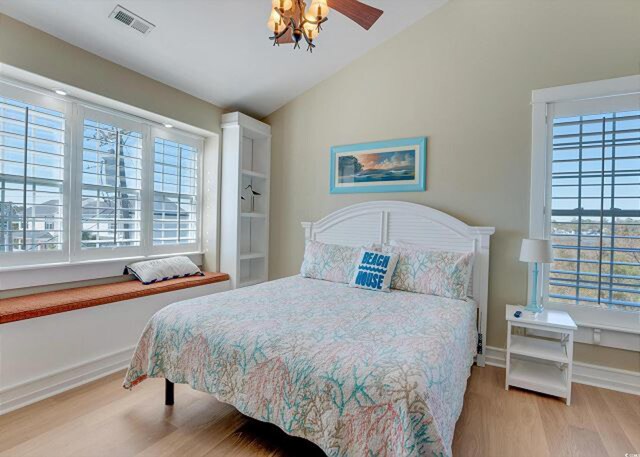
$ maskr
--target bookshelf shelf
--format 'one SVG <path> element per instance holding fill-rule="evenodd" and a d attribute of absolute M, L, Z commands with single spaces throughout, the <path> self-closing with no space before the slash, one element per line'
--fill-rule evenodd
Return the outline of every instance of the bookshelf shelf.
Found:
<path fill-rule="evenodd" d="M 223 114 L 221 205 L 221 233 L 220 270 L 230 273 L 232 288 L 245 287 L 258 284 L 267 280 L 268 276 L 269 202 L 271 137 L 270 126 L 240 113 Z"/>

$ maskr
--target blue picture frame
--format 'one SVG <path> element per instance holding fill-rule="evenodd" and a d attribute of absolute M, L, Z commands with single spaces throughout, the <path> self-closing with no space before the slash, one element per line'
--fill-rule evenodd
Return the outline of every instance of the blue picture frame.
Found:
<path fill-rule="evenodd" d="M 427 137 L 422 137 L 411 138 L 382 141 L 331 147 L 330 174 L 330 194 L 358 193 L 393 192 L 417 192 L 426 191 Z"/>

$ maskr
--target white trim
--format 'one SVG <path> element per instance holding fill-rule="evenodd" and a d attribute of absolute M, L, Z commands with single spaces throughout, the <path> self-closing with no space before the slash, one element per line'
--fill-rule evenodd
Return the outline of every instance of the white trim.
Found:
<path fill-rule="evenodd" d="M 572 382 L 582 384 L 623 392 L 631 394 L 640 395 L 640 372 L 631 371 L 618 369 L 578 362 L 573 362 L 573 371 Z M 487 346 L 486 363 L 488 365 L 505 368 L 506 364 L 505 362 L 506 350 L 501 348 Z"/>
<path fill-rule="evenodd" d="M 571 101 L 630 94 L 640 93 L 640 75 L 631 75 L 631 76 L 560 86 L 536 90 L 532 91 L 532 103 L 548 103 L 564 101 Z"/>
<path fill-rule="evenodd" d="M 125 266 L 136 261 L 167 257 L 166 253 L 157 255 L 141 256 L 127 258 L 107 259 L 57 263 L 37 265 L 17 266 L 5 268 L 0 268 L 0 291 L 55 284 L 122 276 Z M 203 253 L 178 253 L 187 256 L 197 265 L 203 265 Z"/>
<path fill-rule="evenodd" d="M 530 213 L 529 237 L 534 238 L 547 238 L 550 231 L 550 219 L 548 215 L 550 208 L 550 174 L 551 165 L 550 156 L 552 136 L 552 123 L 547 121 L 554 118 L 555 103 L 577 102 L 576 106 L 595 103 L 599 99 L 624 95 L 640 94 L 640 74 L 626 77 L 549 88 L 532 91 L 532 141 L 531 164 Z M 542 269 L 541 279 L 538 283 L 537 295 L 539 302 L 544 303 L 547 308 L 564 310 L 570 313 L 580 328 L 576 335 L 576 341 L 591 344 L 598 338 L 585 338 L 585 327 L 609 331 L 609 338 L 602 338 L 602 344 L 636 351 L 640 351 L 640 347 L 633 338 L 615 336 L 614 333 L 624 329 L 624 333 L 640 334 L 640 313 L 623 311 L 616 309 L 604 309 L 586 305 L 569 305 L 549 302 L 546 296 L 546 285 L 548 281 L 548 268 L 545 264 Z M 531 296 L 533 268 L 529 265 L 528 296 Z"/>
<path fill-rule="evenodd" d="M 266 124 L 240 112 L 230 112 L 232 113 L 227 113 L 222 116 L 222 121 L 221 128 L 245 127 L 246 131 L 242 133 L 253 139 L 258 138 L 266 139 L 271 138 L 271 127 L 267 124 Z"/>
<path fill-rule="evenodd" d="M 0 290 L 10 289 L 45 284 L 37 278 L 18 278 L 10 272 L 17 268 L 35 270 L 51 266 L 77 272 L 79 271 L 71 266 L 89 261 L 101 262 L 111 260 L 118 261 L 187 253 L 202 252 L 202 224 L 204 219 L 202 207 L 204 137 L 183 130 L 163 128 L 158 122 L 94 104 L 69 96 L 59 96 L 50 91 L 32 84 L 1 76 L 0 81 L 0 92 L 6 96 L 65 113 L 65 179 L 63 191 L 63 203 L 64 227 L 61 251 L 2 253 L 0 258 L 7 267 L 0 267 Z M 80 248 L 82 191 L 83 124 L 85 117 L 140 132 L 143 138 L 141 209 L 141 246 L 129 247 L 86 249 Z M 170 139 L 174 138 L 197 148 L 198 183 L 198 194 L 196 243 L 176 245 L 152 246 L 153 192 L 153 134 Z M 57 272 L 47 284 L 120 275 L 124 265 L 119 265 L 120 272 L 115 273 L 110 265 L 102 264 L 101 269 L 92 268 L 96 275 L 88 278 L 81 271 L 79 275 L 71 275 L 66 272 Z M 52 87 L 61 87 L 46 79 L 16 69 L 15 74 L 21 74 L 32 81 L 36 80 Z M 218 134 L 196 130 L 217 142 Z M 0 65 L 3 76 L 9 67 Z M 133 111 L 145 112 L 130 106 Z M 200 257 L 197 264 L 203 264 Z M 97 96 L 99 101 L 105 98 Z"/>
<path fill-rule="evenodd" d="M 154 164 L 155 139 L 157 138 L 172 141 L 190 146 L 196 149 L 196 170 L 197 174 L 196 179 L 196 203 L 197 207 L 196 222 L 196 243 L 184 244 L 163 245 L 153 246 L 153 223 L 149 224 L 148 230 L 145 232 L 148 238 L 149 250 L 155 254 L 171 254 L 186 250 L 191 251 L 201 251 L 203 242 L 202 240 L 203 228 L 203 186 L 204 174 L 203 170 L 204 166 L 204 141 L 202 138 L 196 139 L 190 136 L 186 136 L 180 132 L 173 132 L 166 129 L 155 128 L 151 128 L 148 140 L 150 145 L 148 151 L 149 157 L 147 163 Z M 154 178 L 154 165 L 148 170 L 144 170 L 149 174 L 149 181 L 153 184 L 147 187 L 148 199 L 147 208 L 149 208 L 151 215 L 149 220 L 153 221 L 153 212 L 154 190 L 153 186 Z"/>
<path fill-rule="evenodd" d="M 135 347 L 131 347 L 70 367 L 46 374 L 20 384 L 3 388 L 0 392 L 0 397 L 4 399 L 0 403 L 0 416 L 7 413 L 98 379 L 127 368 Z"/>
<path fill-rule="evenodd" d="M 471 296 L 476 302 L 478 310 L 478 332 L 481 339 L 477 361 L 478 366 L 484 366 L 484 348 L 486 344 L 489 268 L 489 253 L 490 237 L 496 230 L 492 227 L 473 227 L 450 215 L 432 208 L 417 204 L 399 201 L 371 201 L 350 206 L 340 209 L 315 222 L 301 222 L 305 232 L 305 241 L 313 240 L 359 246 L 369 243 L 387 244 L 393 239 L 400 240 L 433 248 L 462 252 L 474 252 L 474 261 L 472 277 Z"/>
<path fill-rule="evenodd" d="M 187 124 L 183 122 L 115 100 L 26 71 L 0 62 L 0 81 L 13 86 L 64 102 L 73 102 L 114 115 L 127 118 L 133 121 L 150 123 L 160 128 L 165 128 L 164 124 L 172 124 L 172 131 L 179 131 L 183 134 L 196 138 L 219 138 L 219 132 L 207 130 Z M 65 96 L 58 95 L 50 89 L 54 87 L 63 89 L 69 94 Z"/>
<path fill-rule="evenodd" d="M 117 116 L 112 114 L 78 105 L 77 115 L 73 120 L 73 125 L 76 129 L 74 142 L 70 156 L 72 163 L 73 190 L 69 199 L 75 213 L 70 222 L 70 235 L 76 238 L 72 241 L 70 257 L 71 261 L 94 260 L 140 256 L 150 253 L 145 248 L 144 231 L 145 221 L 150 215 L 149 208 L 142 208 L 143 198 L 143 187 L 153 186 L 153 182 L 140 180 L 140 189 L 141 207 L 140 211 L 141 223 L 140 242 L 139 246 L 134 246 L 106 248 L 82 248 L 81 236 L 83 229 L 82 212 L 83 186 L 84 122 L 88 120 L 112 126 L 120 129 L 132 131 L 141 135 L 142 148 L 146 146 L 145 141 L 150 136 L 147 125 Z M 140 160 L 142 170 L 151 165 L 145 162 L 145 153 L 144 148 Z M 118 231 L 116 226 L 113 231 Z"/>
<path fill-rule="evenodd" d="M 68 258 L 69 240 L 68 235 L 70 227 L 68 214 L 70 189 L 69 187 L 70 165 L 69 153 L 72 141 L 72 105 L 64 101 L 7 84 L 0 79 L 0 96 L 43 108 L 53 110 L 64 114 L 64 127 L 63 163 L 64 165 L 62 191 L 62 210 L 63 230 L 60 250 L 25 252 L 19 251 L 2 253 L 0 258 L 4 258 L 7 263 L 18 266 L 36 263 L 55 262 L 61 262 Z"/>
<path fill-rule="evenodd" d="M 170 304 L 229 290 L 229 280 L 127 300 L 9 323 L 0 325 L 0 370 L 3 374 L 0 378 L 0 415 L 104 376 L 127 367 L 135 346 L 147 323 L 154 313 Z"/>

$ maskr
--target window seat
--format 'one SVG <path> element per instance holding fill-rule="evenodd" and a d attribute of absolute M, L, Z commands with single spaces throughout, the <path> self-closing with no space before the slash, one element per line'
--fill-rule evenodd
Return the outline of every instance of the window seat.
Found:
<path fill-rule="evenodd" d="M 136 280 L 110 284 L 81 287 L 57 291 L 34 294 L 0 300 L 0 324 L 23 320 L 85 308 L 142 297 L 183 289 L 221 282 L 229 281 L 229 275 L 225 273 L 216 273 L 206 272 L 204 276 L 195 276 L 169 280 L 148 285 L 144 285 Z"/>

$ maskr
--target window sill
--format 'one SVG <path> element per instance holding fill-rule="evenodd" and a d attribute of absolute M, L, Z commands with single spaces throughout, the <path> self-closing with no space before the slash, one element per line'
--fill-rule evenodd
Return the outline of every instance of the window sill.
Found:
<path fill-rule="evenodd" d="M 578 326 L 575 338 L 575 342 L 635 351 L 640 351 L 640 312 L 596 308 L 587 306 L 555 303 L 549 303 L 545 305 L 548 309 L 562 310 L 570 314 Z"/>
<path fill-rule="evenodd" d="M 111 259 L 90 260 L 32 265 L 0 267 L 0 291 L 72 282 L 111 277 L 122 276 L 124 267 L 132 262 L 179 255 L 185 255 L 198 265 L 202 265 L 203 252 L 189 252 L 187 253 L 164 254 L 145 256 L 139 256 Z"/>
<path fill-rule="evenodd" d="M 223 273 L 207 273 L 202 276 L 194 276 L 164 281 L 148 285 L 144 285 L 137 280 L 133 280 L 120 283 L 83 287 L 23 296 L 2 300 L 0 308 L 0 324 L 30 319 L 112 303 L 136 299 L 153 295 L 219 283 L 228 282 L 230 275 Z"/>

